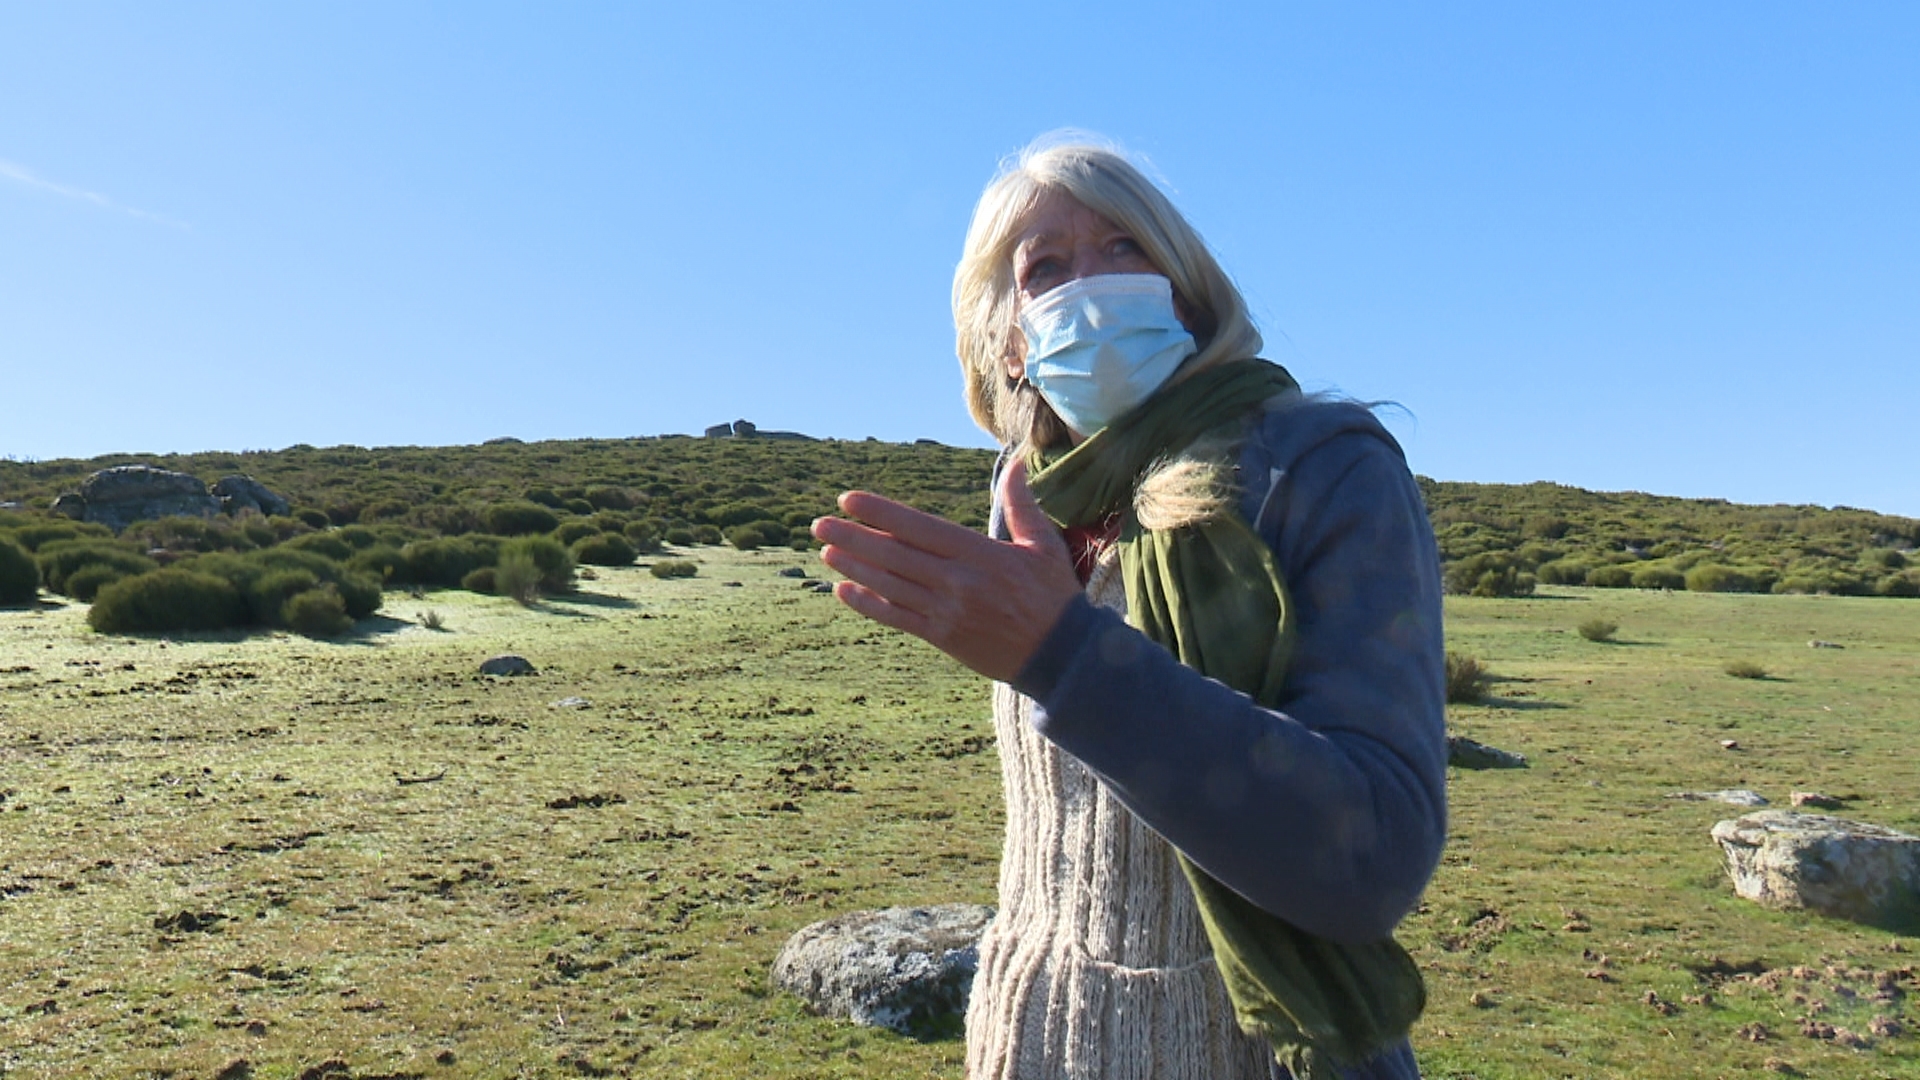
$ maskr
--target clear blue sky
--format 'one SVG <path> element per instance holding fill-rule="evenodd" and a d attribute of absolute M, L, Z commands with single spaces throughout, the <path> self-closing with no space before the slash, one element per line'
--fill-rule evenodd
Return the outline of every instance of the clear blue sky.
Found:
<path fill-rule="evenodd" d="M 687 433 L 733 418 L 825 436 L 987 445 L 962 408 L 946 297 L 971 204 L 1004 154 L 1057 126 L 1098 130 L 1148 158 L 1247 292 L 1273 356 L 1309 385 L 1404 405 L 1392 422 L 1417 472 L 1443 479 L 1566 484 L 1756 502 L 1843 504 L 1920 517 L 1920 3 L 1813 3 L 681 4 L 0 3 L 0 455 L 35 458 L 352 443 L 366 446 Z"/>

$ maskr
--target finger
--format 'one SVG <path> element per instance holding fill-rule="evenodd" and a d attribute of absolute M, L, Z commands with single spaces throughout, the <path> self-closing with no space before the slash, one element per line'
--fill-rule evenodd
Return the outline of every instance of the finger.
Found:
<path fill-rule="evenodd" d="M 822 561 L 830 568 L 880 596 L 890 603 L 923 614 L 930 614 L 938 601 L 933 592 L 917 582 L 907 579 L 887 568 L 873 563 L 839 545 L 829 545 L 821 551 Z"/>
<path fill-rule="evenodd" d="M 1009 465 L 1002 479 L 1001 491 L 1003 512 L 1011 538 L 1018 543 L 1065 550 L 1065 544 L 1056 525 L 1039 505 L 1028 482 L 1026 462 L 1017 456 Z"/>
<path fill-rule="evenodd" d="M 913 546 L 936 555 L 957 559 L 979 550 L 988 542 L 982 534 L 892 500 L 863 491 L 849 491 L 840 496 L 839 504 L 846 513 Z"/>
<path fill-rule="evenodd" d="M 834 586 L 834 596 L 856 613 L 888 627 L 924 638 L 930 623 L 924 616 L 894 604 L 855 581 L 842 581 Z"/>
<path fill-rule="evenodd" d="M 953 576 L 950 572 L 953 564 L 949 561 L 902 542 L 894 536 L 860 523 L 841 519 L 820 519 L 813 530 L 815 537 L 831 547 L 840 549 L 872 565 L 891 572 L 930 589 L 940 587 Z"/>

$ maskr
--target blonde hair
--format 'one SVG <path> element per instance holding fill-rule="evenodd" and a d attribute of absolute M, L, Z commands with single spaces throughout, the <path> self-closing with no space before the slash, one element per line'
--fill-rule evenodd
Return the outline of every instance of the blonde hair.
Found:
<path fill-rule="evenodd" d="M 1038 201 L 1049 192 L 1063 192 L 1130 233 L 1154 267 L 1169 279 L 1192 324 L 1198 350 L 1174 376 L 1181 378 L 1221 362 L 1255 356 L 1263 345 L 1242 296 L 1196 230 L 1153 183 L 1113 144 L 1078 131 L 1045 134 L 1005 162 L 977 204 L 954 278 L 952 299 L 957 351 L 965 381 L 965 399 L 973 419 L 1003 445 L 1057 446 L 1066 441 L 1067 430 L 1028 382 L 1008 378 L 1004 361 L 1015 345 L 1018 294 L 1011 261 L 1018 235 Z"/>

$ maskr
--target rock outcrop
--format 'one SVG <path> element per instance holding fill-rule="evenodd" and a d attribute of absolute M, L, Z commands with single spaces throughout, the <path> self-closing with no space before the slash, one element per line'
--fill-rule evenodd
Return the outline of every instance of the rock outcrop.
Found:
<path fill-rule="evenodd" d="M 286 515 L 292 510 L 288 501 L 246 475 L 234 475 L 223 478 L 210 490 L 202 480 L 187 474 L 138 464 L 104 469 L 87 476 L 79 491 L 60 495 L 50 509 L 56 515 L 105 525 L 117 531 L 135 522 L 174 516 L 210 518 L 220 513 L 236 514 L 249 511 L 270 515 Z"/>
<path fill-rule="evenodd" d="M 1788 909 L 1801 908 L 1902 933 L 1920 933 L 1920 838 L 1871 824 L 1824 815 L 1767 810 L 1716 823 L 1711 834 L 1723 849 L 1737 894 L 1769 907 Z"/>
<path fill-rule="evenodd" d="M 859 911 L 810 925 L 791 937 L 772 966 L 773 984 L 803 997 L 812 1011 L 925 1039 L 959 1034 L 978 959 L 978 940 L 995 914 L 990 906 L 948 904 L 929 907 Z"/>
<path fill-rule="evenodd" d="M 1454 767 L 1468 769 L 1496 769 L 1527 768 L 1527 760 L 1524 755 L 1494 747 L 1460 736 L 1448 735 L 1448 764 Z"/>

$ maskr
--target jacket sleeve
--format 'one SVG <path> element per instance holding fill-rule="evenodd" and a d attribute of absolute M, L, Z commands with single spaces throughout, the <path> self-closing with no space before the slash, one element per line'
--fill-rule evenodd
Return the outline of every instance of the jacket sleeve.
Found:
<path fill-rule="evenodd" d="M 1438 861 L 1445 834 L 1444 662 L 1437 555 L 1422 501 L 1396 445 L 1378 426 L 1342 429 L 1279 467 L 1254 455 L 1268 469 L 1251 508 L 1255 527 L 1274 549 L 1297 614 L 1297 640 L 1280 708 L 1271 710 L 1185 666 L 1112 613 L 1077 598 L 1012 685 L 1036 700 L 1035 728 L 1094 771 L 1132 811 L 1215 878 L 1300 928 L 1339 942 L 1378 940 L 1413 907 Z"/>

